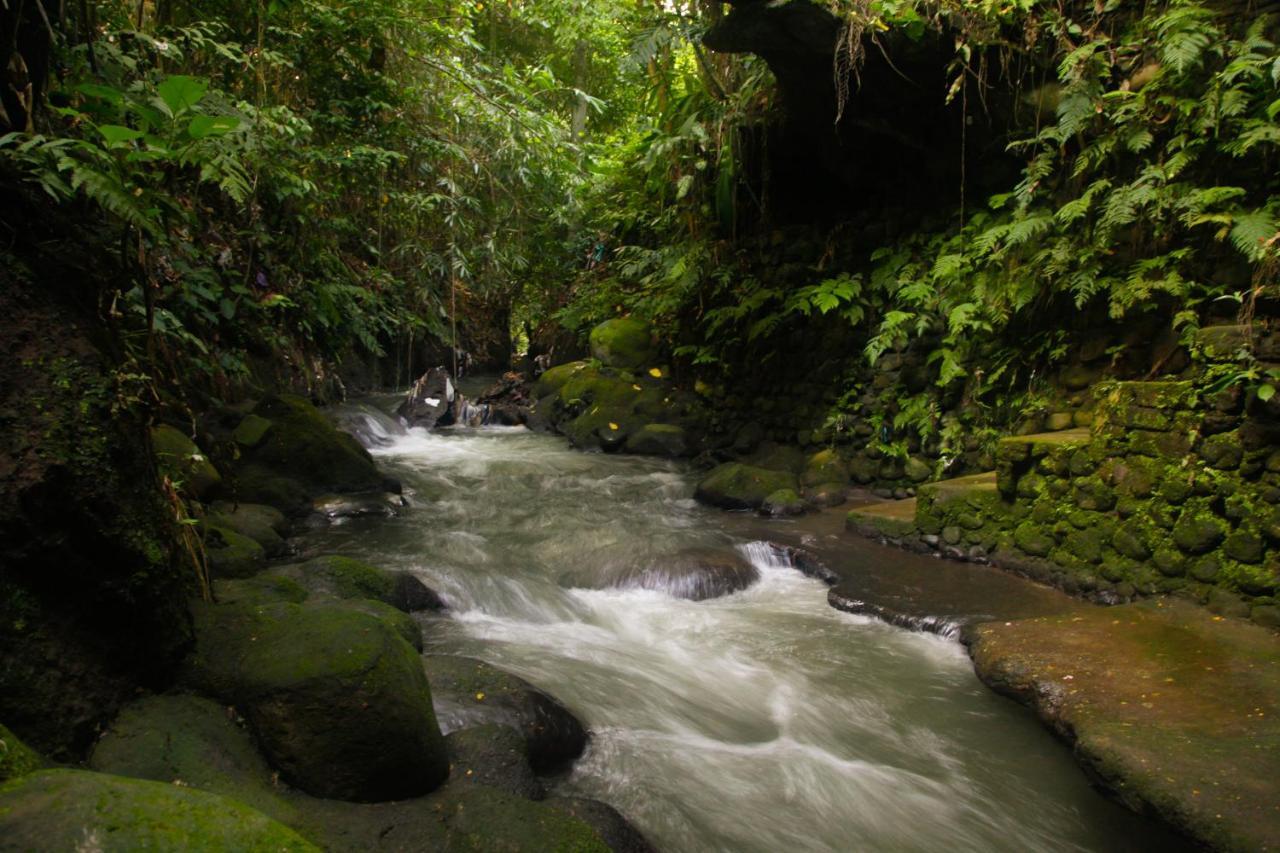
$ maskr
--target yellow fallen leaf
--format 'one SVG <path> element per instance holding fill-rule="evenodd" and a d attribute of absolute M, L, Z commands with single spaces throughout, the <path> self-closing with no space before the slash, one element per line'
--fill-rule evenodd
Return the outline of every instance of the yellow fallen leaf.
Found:
<path fill-rule="evenodd" d="M 632 388 L 637 391 L 641 391 L 643 389 L 638 384 L 634 384 L 633 383 Z"/>
<path fill-rule="evenodd" d="M 616 431 L 619 429 L 619 425 L 615 423 L 611 422 L 608 425 L 611 431 Z"/>
<path fill-rule="evenodd" d="M 649 369 L 649 374 L 653 377 L 658 378 L 662 378 L 662 372 L 660 368 L 655 368 Z"/>
<path fill-rule="evenodd" d="M 485 698 L 485 694 L 482 692 L 478 692 L 474 695 L 477 701 L 481 701 Z"/>

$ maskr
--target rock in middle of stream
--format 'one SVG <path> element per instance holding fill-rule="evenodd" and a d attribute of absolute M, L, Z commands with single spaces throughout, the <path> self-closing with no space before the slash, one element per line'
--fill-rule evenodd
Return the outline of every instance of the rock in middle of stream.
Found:
<path fill-rule="evenodd" d="M 759 571 L 735 550 L 722 548 L 689 548 L 672 554 L 638 556 L 610 553 L 602 559 L 600 569 L 570 573 L 561 579 L 563 584 L 570 587 L 597 589 L 617 588 L 624 589 L 645 589 L 666 592 L 675 597 L 696 601 L 723 596 L 746 588 L 759 579 Z"/>

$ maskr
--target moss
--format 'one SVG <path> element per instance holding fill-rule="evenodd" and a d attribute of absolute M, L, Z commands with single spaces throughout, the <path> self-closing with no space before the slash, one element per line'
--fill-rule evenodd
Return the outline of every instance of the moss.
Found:
<path fill-rule="evenodd" d="M 310 493 L 302 483 L 290 476 L 276 472 L 265 466 L 249 463 L 237 469 L 231 486 L 237 498 L 274 507 L 291 517 L 301 515 L 310 510 Z"/>
<path fill-rule="evenodd" d="M 654 343 L 652 333 L 646 324 L 635 318 L 625 317 L 608 320 L 594 327 L 590 334 L 590 345 L 593 356 L 606 365 L 626 369 L 640 369 L 653 367 L 658 357 L 658 350 Z"/>
<path fill-rule="evenodd" d="M 799 485 L 795 476 L 789 472 L 765 469 L 737 463 L 725 463 L 712 470 L 698 485 L 695 494 L 697 500 L 726 509 L 758 509 L 769 495 L 780 490 L 798 491 Z"/>
<path fill-rule="evenodd" d="M 282 535 L 288 530 L 286 518 L 280 511 L 271 506 L 245 503 L 237 504 L 217 502 L 207 517 L 207 523 L 214 527 L 232 530 L 257 542 L 268 556 L 279 556 L 288 549 Z"/>
<path fill-rule="evenodd" d="M 280 603 L 300 603 L 308 598 L 308 591 L 294 579 L 269 573 L 265 573 L 251 578 L 217 581 L 214 585 L 216 600 L 223 604 L 235 604 L 240 603 L 258 605 Z"/>
<path fill-rule="evenodd" d="M 805 470 L 807 459 L 803 452 L 799 448 L 789 445 L 766 442 L 759 447 L 753 454 L 745 459 L 746 464 L 756 467 L 776 471 L 786 471 L 797 475 Z"/>
<path fill-rule="evenodd" d="M 1148 529 L 1141 523 L 1131 521 L 1119 526 L 1111 538 L 1111 544 L 1119 553 L 1131 559 L 1141 561 L 1149 559 L 1152 555 L 1150 547 L 1151 538 Z"/>
<path fill-rule="evenodd" d="M 565 384 L 576 374 L 590 367 L 586 361 L 576 361 L 552 367 L 541 374 L 534 386 L 534 396 L 539 399 L 558 393 Z"/>
<path fill-rule="evenodd" d="M 1099 512 L 1107 512 L 1114 508 L 1117 500 L 1115 493 L 1100 477 L 1086 477 L 1075 480 L 1073 498 L 1077 506 L 1085 510 Z"/>
<path fill-rule="evenodd" d="M 1240 467 L 1243 457 L 1243 450 L 1237 433 L 1229 432 L 1211 436 L 1203 441 L 1199 449 L 1200 456 L 1210 468 L 1225 471 L 1235 470 Z"/>
<path fill-rule="evenodd" d="M 258 542 L 231 529 L 206 524 L 205 542 L 211 575 L 217 578 L 244 578 L 252 575 L 265 566 L 265 553 L 263 548 Z"/>
<path fill-rule="evenodd" d="M 251 465 L 263 467 L 278 475 L 290 478 L 313 494 L 328 492 L 344 493 L 382 488 L 384 482 L 367 451 L 350 435 L 335 429 L 317 408 L 302 398 L 290 394 L 265 398 L 254 410 L 254 414 L 273 421 L 274 425 L 259 444 L 247 453 Z M 260 501 L 276 505 L 274 501 Z"/>
<path fill-rule="evenodd" d="M 629 453 L 677 458 L 689 454 L 689 445 L 684 428 L 678 425 L 664 424 L 647 424 L 629 436 L 625 444 L 625 450 Z"/>
<path fill-rule="evenodd" d="M 95 849 L 100 850 L 162 850 L 209 849 L 272 851 L 309 851 L 318 850 L 294 831 L 248 807 L 223 796 L 174 785 L 77 770 L 50 770 L 30 774 L 0 786 L 0 836 L 14 849 L 47 850 Z"/>
<path fill-rule="evenodd" d="M 160 425 L 152 428 L 151 439 L 158 466 L 163 473 L 170 477 L 185 493 L 198 498 L 206 496 L 221 483 L 222 477 L 206 456 L 191 439 L 172 426 Z"/>
<path fill-rule="evenodd" d="M 25 744 L 5 726 L 0 725 L 0 782 L 4 782 L 32 772 L 43 766 L 43 759 L 33 750 Z"/>
<path fill-rule="evenodd" d="M 1180 514 L 1173 528 L 1173 540 L 1182 551 L 1194 555 L 1204 554 L 1216 548 L 1223 540 L 1229 531 L 1226 523 L 1211 513 L 1203 502 L 1187 503 Z"/>
<path fill-rule="evenodd" d="M 1021 551 L 1032 556 L 1041 557 L 1047 556 L 1056 544 L 1055 539 L 1038 525 L 1030 522 L 1024 522 L 1014 529 L 1014 543 Z"/>
<path fill-rule="evenodd" d="M 274 425 L 272 421 L 259 415 L 251 413 L 242 419 L 233 432 L 232 437 L 235 442 L 243 447 L 252 448 L 258 446 L 269 431 Z"/>
<path fill-rule="evenodd" d="M 1103 552 L 1107 539 L 1106 535 L 1103 531 L 1096 528 L 1072 531 L 1065 538 L 1062 547 L 1067 553 L 1081 561 L 1093 564 L 1102 562 Z"/>
<path fill-rule="evenodd" d="M 1229 558 L 1238 562 L 1251 565 L 1257 565 L 1263 561 L 1264 549 L 1262 538 L 1256 531 L 1248 529 L 1241 529 L 1227 536 L 1223 544 L 1223 552 Z"/>
<path fill-rule="evenodd" d="M 800 477 L 802 486 L 814 486 L 828 483 L 847 484 L 850 479 L 849 468 L 840 455 L 833 449 L 825 449 L 811 455 L 805 460 L 803 470 Z"/>
<path fill-rule="evenodd" d="M 197 605 L 197 646 L 184 676 L 190 685 L 242 708 L 266 754 L 287 780 L 312 794 L 342 799 L 372 801 L 422 794 L 438 785 L 447 773 L 447 759 L 417 652 L 381 619 L 337 604 Z"/>
<path fill-rule="evenodd" d="M 338 555 L 323 555 L 302 563 L 273 569 L 272 573 L 295 579 L 310 592 L 323 592 L 341 599 L 365 598 L 391 603 L 395 593 L 396 579 L 393 573 L 356 559 Z"/>
<path fill-rule="evenodd" d="M 769 494 L 764 500 L 760 508 L 761 514 L 775 517 L 784 517 L 802 515 L 808 508 L 807 504 L 793 489 L 782 489 Z"/>

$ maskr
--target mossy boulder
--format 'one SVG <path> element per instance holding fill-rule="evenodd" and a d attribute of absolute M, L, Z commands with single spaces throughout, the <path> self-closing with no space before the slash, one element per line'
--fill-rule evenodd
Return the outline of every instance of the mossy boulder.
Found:
<path fill-rule="evenodd" d="M 847 483 L 826 482 L 807 487 L 803 491 L 803 495 L 806 501 L 815 506 L 824 507 L 834 507 L 845 503 L 847 496 Z"/>
<path fill-rule="evenodd" d="M 655 423 L 645 425 L 627 438 L 624 448 L 628 453 L 659 456 L 670 458 L 677 458 L 689 455 L 690 449 L 685 429 L 679 425 Z"/>
<path fill-rule="evenodd" d="M 44 765 L 43 759 L 23 742 L 7 728 L 0 723 L 0 783 L 37 770 Z"/>
<path fill-rule="evenodd" d="M 1152 557 L 1150 538 L 1145 528 L 1140 524 L 1133 522 L 1129 522 L 1119 526 L 1113 535 L 1111 543 L 1117 552 L 1134 560 L 1144 561 Z"/>
<path fill-rule="evenodd" d="M 616 809 L 600 801 L 576 797 L 557 797 L 546 800 L 546 805 L 592 827 L 613 853 L 656 853 L 656 848 Z"/>
<path fill-rule="evenodd" d="M 241 500 L 272 505 L 292 514 L 311 496 L 327 493 L 347 493 L 385 490 L 388 484 L 378 471 L 369 454 L 350 434 L 337 430 L 310 401 L 292 395 L 267 397 L 255 407 L 254 415 L 270 421 L 272 425 L 255 446 L 246 450 L 244 464 L 236 471 L 235 494 Z"/>
<path fill-rule="evenodd" d="M 1189 504 L 1181 513 L 1173 528 L 1173 540 L 1182 551 L 1194 555 L 1204 554 L 1216 548 L 1228 534 L 1227 523 L 1216 517 L 1206 508 Z"/>
<path fill-rule="evenodd" d="M 309 593 L 341 599 L 371 599 L 387 604 L 405 613 L 443 610 L 445 606 L 440 596 L 409 572 L 385 570 L 357 559 L 339 555 L 323 555 L 302 563 L 273 567 L 267 575 L 291 581 Z"/>
<path fill-rule="evenodd" d="M 49 770 L 26 775 L 0 786 L 0 845 L 13 850 L 48 851 L 79 850 L 112 851 L 208 849 L 212 850 L 311 851 L 319 850 L 290 829 L 247 806 L 223 796 L 180 786 L 79 770 Z"/>
<path fill-rule="evenodd" d="M 258 446 L 266 435 L 273 425 L 272 421 L 259 415 L 251 413 L 242 419 L 233 431 L 232 436 L 233 440 L 243 448 L 252 448 Z"/>
<path fill-rule="evenodd" d="M 255 574 L 265 566 L 266 555 L 262 546 L 254 540 L 231 529 L 205 524 L 205 547 L 211 576 L 215 578 L 244 578 Z"/>
<path fill-rule="evenodd" d="M 1046 557 L 1056 545 L 1055 538 L 1038 525 L 1032 522 L 1024 522 L 1014 529 L 1014 543 L 1020 550 L 1029 555 L 1037 557 Z"/>
<path fill-rule="evenodd" d="M 288 547 L 284 539 L 289 530 L 288 521 L 281 511 L 271 506 L 260 504 L 216 502 L 206 518 L 208 526 L 231 530 L 258 543 L 268 557 L 277 557 L 287 552 Z"/>
<path fill-rule="evenodd" d="M 195 605 L 197 647 L 187 663 L 183 679 L 200 690 L 242 708 L 270 762 L 293 784 L 315 795 L 357 801 L 378 801 L 419 795 L 437 786 L 447 776 L 448 766 L 443 740 L 432 709 L 431 694 L 415 650 L 384 619 L 332 603 L 233 605 Z"/>
<path fill-rule="evenodd" d="M 191 438 L 169 424 L 152 427 L 151 434 L 152 446 L 159 469 L 182 488 L 183 492 L 197 498 L 205 498 L 222 480 L 222 476 Z"/>
<path fill-rule="evenodd" d="M 557 700 L 520 678 L 477 659 L 446 655 L 426 655 L 422 660 L 442 726 L 451 731 L 478 725 L 495 724 L 511 727 L 522 734 L 527 745 L 530 764 L 536 772 L 553 772 L 562 768 L 582 754 L 587 742 L 587 733 L 582 723 Z"/>
<path fill-rule="evenodd" d="M 695 492 L 695 498 L 704 503 L 725 509 L 758 509 L 769 495 L 782 490 L 799 491 L 799 484 L 795 475 L 787 470 L 774 470 L 738 463 L 724 463 L 713 470 L 699 482 Z"/>
<path fill-rule="evenodd" d="M 803 470 L 800 476 L 800 481 L 803 486 L 809 487 L 832 483 L 844 485 L 850 481 L 850 473 L 847 465 L 841 456 L 833 449 L 826 449 L 810 455 L 805 461 Z"/>
<path fill-rule="evenodd" d="M 809 509 L 809 504 L 792 489 L 783 489 L 774 492 L 767 496 L 759 509 L 760 514 L 776 518 L 789 517 L 801 515 Z"/>
<path fill-rule="evenodd" d="M 649 326 L 636 318 L 625 317 L 608 320 L 594 327 L 590 334 L 590 346 L 592 355 L 605 365 L 617 368 L 635 370 L 652 367 L 658 359 L 658 350 Z"/>
<path fill-rule="evenodd" d="M 271 783 L 272 770 L 253 744 L 251 737 L 221 703 L 191 695 L 165 695 L 142 698 L 123 709 L 95 746 L 87 765 L 98 772 L 171 784 L 179 782 L 192 787 L 231 797 L 290 825 L 296 825 L 296 814 L 282 787 Z"/>

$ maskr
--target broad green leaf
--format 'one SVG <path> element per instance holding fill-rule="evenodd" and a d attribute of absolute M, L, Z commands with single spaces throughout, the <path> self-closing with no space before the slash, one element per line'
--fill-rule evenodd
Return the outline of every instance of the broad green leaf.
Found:
<path fill-rule="evenodd" d="M 157 91 L 170 116 L 175 116 L 188 110 L 202 99 L 208 88 L 208 82 L 200 78 L 183 75 L 174 75 L 167 78 L 157 87 Z"/>
<path fill-rule="evenodd" d="M 116 147 L 124 143 L 134 141 L 143 137 L 144 132 L 119 125 L 99 125 L 98 130 L 107 142 L 108 147 Z"/>
<path fill-rule="evenodd" d="M 218 116 L 198 115 L 193 117 L 187 128 L 187 133 L 193 140 L 198 140 L 213 136 L 219 136 L 236 130 L 240 124 L 240 118 L 233 116 Z"/>

